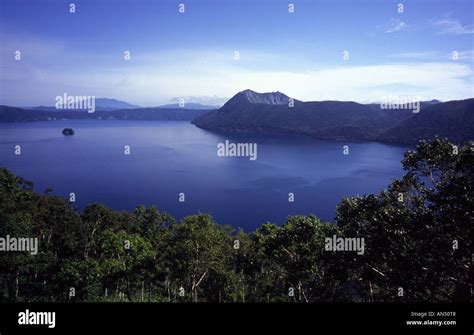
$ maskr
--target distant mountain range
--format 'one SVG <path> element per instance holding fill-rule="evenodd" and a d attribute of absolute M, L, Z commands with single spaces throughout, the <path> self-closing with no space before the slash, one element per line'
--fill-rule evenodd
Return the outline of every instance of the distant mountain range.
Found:
<path fill-rule="evenodd" d="M 218 109 L 220 106 L 207 105 L 193 102 L 185 102 L 184 106 L 182 108 L 179 103 L 168 104 L 159 106 L 159 108 L 173 108 L 178 109 L 176 108 L 189 109 L 203 109 L 207 110 L 214 109 Z"/>
<path fill-rule="evenodd" d="M 98 110 L 92 114 L 86 111 L 68 110 L 44 110 L 26 109 L 7 106 L 0 106 L 0 122 L 15 122 L 38 121 L 58 120 L 69 119 L 91 119 L 114 120 L 154 120 L 177 121 L 190 121 L 197 117 L 209 112 L 209 110 L 197 109 L 189 109 L 181 108 L 177 109 L 169 108 L 143 108 L 129 109 L 107 110 Z"/>
<path fill-rule="evenodd" d="M 53 107 L 21 108 L 0 106 L 0 122 L 12 122 L 71 119 L 140 120 L 171 120 L 190 121 L 200 128 L 223 132 L 258 133 L 288 133 L 309 135 L 321 139 L 382 141 L 403 144 L 415 144 L 421 139 L 427 139 L 437 137 L 446 137 L 456 143 L 464 143 L 474 139 L 474 99 L 444 102 L 436 100 L 420 102 L 420 111 L 414 114 L 413 109 L 383 109 L 380 104 L 363 104 L 347 101 L 331 101 L 305 102 L 291 99 L 281 92 L 259 93 L 250 90 L 246 90 L 238 93 L 219 108 L 186 101 L 185 108 L 179 108 L 179 103 L 150 108 L 143 108 L 113 99 L 96 99 L 96 113 L 70 110 L 58 110 Z"/>
<path fill-rule="evenodd" d="M 128 109 L 135 109 L 144 108 L 137 105 L 135 105 L 122 101 L 114 99 L 104 98 L 95 98 L 95 111 L 110 111 Z M 202 104 L 200 103 L 186 101 L 182 108 L 179 103 L 175 103 L 162 105 L 155 107 L 146 107 L 157 109 L 157 108 L 174 109 L 196 109 L 205 110 L 218 109 L 220 106 Z M 44 111 L 49 111 L 53 112 L 66 111 L 62 109 L 58 109 L 54 106 L 38 106 L 36 107 L 23 107 L 23 109 L 31 110 Z"/>
<path fill-rule="evenodd" d="M 207 96 L 182 96 L 170 98 L 170 104 L 177 104 L 181 101 L 184 101 L 186 105 L 187 104 L 196 104 L 218 108 L 224 105 L 229 99 L 229 97 L 225 97 L 214 95 L 209 95 Z"/>
<path fill-rule="evenodd" d="M 140 106 L 131 104 L 127 102 L 114 99 L 104 98 L 98 98 L 96 99 L 95 100 L 96 108 L 103 109 L 117 110 L 118 109 L 132 109 L 141 108 Z"/>
<path fill-rule="evenodd" d="M 139 106 L 135 105 L 122 101 L 114 99 L 104 98 L 95 98 L 95 111 L 107 111 L 123 109 L 131 109 L 142 108 Z M 36 107 L 27 107 L 23 109 L 45 111 L 62 111 L 53 106 L 38 106 Z"/>
<path fill-rule="evenodd" d="M 201 128 L 225 132 L 280 133 L 290 133 L 303 134 L 323 139 L 358 140 L 369 140 L 408 144 L 416 143 L 420 139 L 432 138 L 438 135 L 449 138 L 457 142 L 466 142 L 472 139 L 474 134 L 474 99 L 441 103 L 436 100 L 421 102 L 419 113 L 413 113 L 413 109 L 382 109 L 379 104 L 370 104 L 366 105 L 353 102 L 334 101 L 304 102 L 295 100 L 293 108 L 288 105 L 289 97 L 280 92 L 268 93 L 258 93 L 250 90 L 246 90 L 238 93 L 222 107 L 194 119 L 192 123 Z"/>

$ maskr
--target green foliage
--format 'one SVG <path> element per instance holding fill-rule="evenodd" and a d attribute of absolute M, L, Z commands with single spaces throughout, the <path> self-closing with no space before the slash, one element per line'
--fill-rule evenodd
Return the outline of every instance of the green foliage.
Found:
<path fill-rule="evenodd" d="M 138 206 L 133 213 L 114 211 L 100 204 L 90 204 L 80 215 L 63 198 L 33 193 L 32 184 L 15 176 L 5 169 L 0 169 L 0 237 L 39 237 L 39 252 L 36 256 L 26 252 L 0 252 L 0 301 L 73 301 L 266 302 L 369 301 L 468 301 L 471 287 L 469 277 L 474 209 L 474 150 L 472 144 L 457 148 L 447 141 L 439 139 L 420 143 L 416 150 L 407 152 L 403 161 L 405 175 L 379 194 L 346 198 L 337 206 L 335 224 L 324 222 L 314 216 L 291 216 L 282 227 L 267 222 L 250 234 L 214 222 L 209 214 L 190 215 L 177 223 L 173 217 L 153 207 Z M 325 251 L 325 240 L 334 236 L 365 239 L 365 253 Z"/>
<path fill-rule="evenodd" d="M 470 264 L 471 231 L 474 221 L 474 161 L 474 152 L 472 144 L 459 148 L 444 140 L 437 139 L 431 142 L 422 142 L 414 152 L 407 152 L 402 163 L 406 172 L 402 180 L 395 180 L 388 189 L 377 196 L 371 195 L 343 200 L 337 209 L 336 223 L 348 233 L 364 236 L 367 241 L 367 252 L 354 263 L 352 270 L 362 280 L 370 283 L 370 300 L 383 301 L 403 300 L 416 301 L 432 301 L 467 300 L 470 293 L 470 285 L 468 279 L 468 271 Z M 400 286 L 404 289 L 404 296 L 400 297 L 393 295 Z"/>

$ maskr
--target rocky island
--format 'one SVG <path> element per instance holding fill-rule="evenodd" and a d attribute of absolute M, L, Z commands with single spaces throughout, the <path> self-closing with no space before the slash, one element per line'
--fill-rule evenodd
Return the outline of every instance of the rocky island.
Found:
<path fill-rule="evenodd" d="M 71 128 L 65 128 L 62 130 L 62 134 L 66 136 L 70 136 L 75 134 L 75 131 Z"/>

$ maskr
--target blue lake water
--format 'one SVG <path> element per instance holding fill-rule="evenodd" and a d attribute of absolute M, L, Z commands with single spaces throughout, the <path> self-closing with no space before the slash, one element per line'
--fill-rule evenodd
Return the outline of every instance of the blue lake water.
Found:
<path fill-rule="evenodd" d="M 71 192 L 76 193 L 76 206 L 80 209 L 93 202 L 100 202 L 118 210 L 133 210 L 137 204 L 154 205 L 178 218 L 198 212 L 211 213 L 216 221 L 250 231 L 267 221 L 282 224 L 289 214 L 314 214 L 328 220 L 333 220 L 336 206 L 344 196 L 377 192 L 402 175 L 401 159 L 406 148 L 371 142 L 323 141 L 301 136 L 237 135 L 223 135 L 202 130 L 187 122 L 161 121 L 129 121 L 71 120 L 58 121 L 0 124 L 0 166 L 8 168 L 14 173 L 34 182 L 36 192 L 42 192 L 50 185 L 56 195 L 66 196 Z M 233 142 L 257 142 L 258 158 L 253 161 L 246 157 L 218 157 L 217 144 L 226 140 Z M 73 136 L 62 136 L 61 129 L 71 126 L 77 133 Z M 291 192 L 295 194 L 295 201 L 290 203 L 287 196 Z M 21 155 L 15 155 L 15 145 L 21 145 Z M 343 155 L 343 145 L 349 145 L 349 155 Z M 179 193 L 185 193 L 185 203 L 179 202 Z M 125 145 L 130 146 L 130 155 L 123 154 Z"/>

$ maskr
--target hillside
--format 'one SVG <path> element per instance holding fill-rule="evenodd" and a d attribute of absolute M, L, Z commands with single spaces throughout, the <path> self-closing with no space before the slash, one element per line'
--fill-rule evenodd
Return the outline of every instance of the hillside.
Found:
<path fill-rule="evenodd" d="M 414 114 L 409 118 L 388 130 L 377 139 L 386 142 L 409 144 L 415 143 L 422 139 L 428 139 L 436 137 L 445 137 L 455 143 L 465 143 L 474 139 L 474 99 L 465 99 L 467 100 L 453 101 L 432 105 L 421 110 L 420 113 Z"/>
<path fill-rule="evenodd" d="M 324 139 L 372 140 L 394 125 L 412 116 L 412 110 L 381 110 L 377 104 L 365 105 L 353 102 L 330 101 L 308 102 L 294 101 L 294 108 L 288 105 L 288 97 L 280 92 L 260 94 L 249 90 L 238 93 L 221 108 L 197 118 L 193 122 L 196 126 L 206 129 L 221 131 L 238 132 L 291 133 L 305 134 Z"/>
<path fill-rule="evenodd" d="M 358 140 L 368 140 L 407 144 L 415 144 L 421 139 L 429 139 L 438 137 L 446 137 L 456 143 L 464 143 L 472 139 L 474 132 L 474 99 L 470 99 L 443 103 L 436 100 L 420 102 L 421 112 L 415 113 L 409 109 L 381 109 L 379 104 L 360 104 L 355 102 L 335 101 L 305 102 L 295 100 L 293 108 L 288 105 L 289 97 L 279 92 L 273 93 L 259 93 L 247 90 L 238 93 L 221 108 L 199 117 L 191 121 L 198 127 L 211 130 L 227 132 L 282 133 L 306 134 L 321 139 Z"/>

